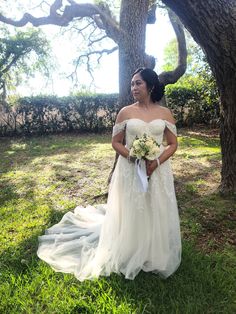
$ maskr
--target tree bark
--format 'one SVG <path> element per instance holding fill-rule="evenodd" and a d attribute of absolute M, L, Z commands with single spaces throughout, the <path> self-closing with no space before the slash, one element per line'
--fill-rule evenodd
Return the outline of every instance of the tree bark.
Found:
<path fill-rule="evenodd" d="M 216 79 L 220 94 L 221 108 L 221 118 L 220 137 L 222 152 L 222 173 L 220 191 L 225 194 L 236 194 L 236 87 L 236 1 L 234 0 L 180 0 L 161 0 L 178 15 L 184 25 L 190 32 L 198 44 L 203 48 L 210 66 Z"/>
<path fill-rule="evenodd" d="M 221 88 L 220 95 L 221 93 L 221 116 L 220 133 L 220 137 L 222 157 L 221 182 L 220 191 L 224 194 L 236 194 L 236 88 L 235 90 L 236 83 L 236 79 L 235 74 L 236 68 L 232 69 L 228 69 L 227 74 L 222 78 L 226 84 L 226 86 Z"/>
<path fill-rule="evenodd" d="M 146 62 L 145 46 L 146 32 L 146 28 L 148 12 L 148 8 L 149 0 L 131 0 L 129 1 L 122 1 L 121 5 L 120 14 L 120 30 L 119 53 L 119 103 L 120 107 L 130 104 L 132 102 L 132 98 L 130 92 L 130 82 L 132 73 L 138 68 L 145 66 Z"/>
<path fill-rule="evenodd" d="M 124 0 L 121 3 L 120 18 L 120 40 L 118 44 L 119 46 L 119 106 L 122 107 L 131 103 L 132 99 L 130 91 L 130 82 L 132 74 L 138 67 L 146 67 L 154 69 L 155 65 L 155 57 L 145 54 L 146 28 L 147 21 L 150 19 L 149 0 L 132 0 L 130 1 Z M 187 58 L 187 53 L 185 37 L 183 28 L 177 17 L 173 12 L 169 12 L 169 16 L 177 38 L 179 55 L 177 68 L 172 71 L 161 73 L 159 77 L 161 82 L 165 85 L 175 83 L 185 72 L 187 64 L 186 62 Z M 156 6 L 150 8 L 153 15 L 153 10 Z"/>

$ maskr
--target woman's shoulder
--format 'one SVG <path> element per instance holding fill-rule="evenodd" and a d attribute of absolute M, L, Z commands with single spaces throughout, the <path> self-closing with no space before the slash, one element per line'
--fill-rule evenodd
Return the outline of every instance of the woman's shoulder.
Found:
<path fill-rule="evenodd" d="M 124 121 L 128 119 L 129 119 L 131 113 L 135 108 L 136 104 L 134 104 L 136 103 L 132 104 L 122 107 L 117 116 L 116 123 L 119 123 Z"/>
<path fill-rule="evenodd" d="M 175 122 L 176 122 L 170 109 L 166 107 L 160 105 L 159 108 L 159 109 L 164 120 L 165 120 L 173 124 L 175 124 Z"/>
<path fill-rule="evenodd" d="M 122 107 L 120 111 L 120 112 L 125 113 L 130 113 L 130 111 L 132 111 L 137 107 L 137 103 L 132 103 L 134 104 L 127 105 Z"/>

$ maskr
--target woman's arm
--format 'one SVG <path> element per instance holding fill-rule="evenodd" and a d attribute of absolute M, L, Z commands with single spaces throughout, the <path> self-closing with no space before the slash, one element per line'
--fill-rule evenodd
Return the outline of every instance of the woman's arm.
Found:
<path fill-rule="evenodd" d="M 129 156 L 129 151 L 123 144 L 124 135 L 124 131 L 123 131 L 118 134 L 114 136 L 113 135 L 112 142 L 112 146 L 115 151 L 120 155 L 121 155 L 126 158 Z"/>
<path fill-rule="evenodd" d="M 165 149 L 158 158 L 161 165 L 163 163 L 173 155 L 177 149 L 178 145 L 177 139 L 176 135 L 172 132 L 166 127 L 164 132 L 167 144 L 167 146 Z M 155 161 L 146 161 L 147 174 L 149 177 L 158 166 L 159 166 L 157 160 L 153 160 Z M 170 111 L 168 109 L 168 115 L 166 119 L 168 121 L 173 124 L 175 124 L 175 121 Z"/>
<path fill-rule="evenodd" d="M 165 149 L 158 158 L 161 165 L 163 163 L 173 155 L 177 149 L 178 145 L 177 141 L 177 137 L 167 128 L 166 127 L 165 134 L 167 143 L 167 147 Z M 155 161 L 146 161 L 147 170 L 147 174 L 149 177 L 158 166 L 158 164 L 157 160 L 153 160 Z"/>
<path fill-rule="evenodd" d="M 160 164 L 164 162 L 168 159 L 174 154 L 177 149 L 178 145 L 177 141 L 177 137 L 167 128 L 165 130 L 165 134 L 167 145 L 167 146 L 163 152 L 160 156 L 159 158 Z"/>
<path fill-rule="evenodd" d="M 129 151 L 123 144 L 124 137 L 125 135 L 125 131 L 122 131 L 112 137 L 112 146 L 115 151 L 120 155 L 121 155 L 126 158 L 129 156 Z M 115 124 L 117 124 L 121 123 L 127 119 L 127 111 L 126 107 L 125 107 L 121 109 L 117 116 L 117 118 Z"/>

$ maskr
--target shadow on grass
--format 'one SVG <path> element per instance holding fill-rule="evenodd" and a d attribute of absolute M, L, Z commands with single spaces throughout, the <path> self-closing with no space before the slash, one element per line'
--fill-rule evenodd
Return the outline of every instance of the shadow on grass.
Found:
<path fill-rule="evenodd" d="M 8 282 L 15 296 L 22 292 L 24 297 L 31 299 L 30 308 L 33 313 L 37 304 L 41 309 L 40 313 L 49 313 L 51 308 L 50 299 L 53 298 L 53 311 L 56 313 L 60 312 L 59 307 L 64 306 L 68 313 L 122 313 L 117 310 L 124 305 L 131 310 L 124 313 L 233 313 L 235 285 L 233 273 L 234 266 L 232 262 L 227 256 L 205 255 L 194 250 L 190 242 L 184 241 L 182 263 L 177 272 L 167 279 L 162 279 L 156 274 L 141 272 L 133 281 L 127 280 L 121 275 L 113 274 L 109 277 L 81 283 L 75 279 L 73 275 L 52 272 L 50 267 L 36 257 L 38 231 L 32 237 L 22 242 L 15 250 L 18 254 L 8 265 L 4 265 L 5 271 L 4 282 Z M 22 304 L 17 304 L 19 313 L 23 313 Z M 69 308 L 64 305 L 71 299 Z M 16 279 L 11 279 L 14 274 Z M 8 251 L 9 257 L 12 252 Z M 54 220 L 55 216 L 50 218 Z"/>
<path fill-rule="evenodd" d="M 113 274 L 109 277 L 91 281 L 79 282 L 71 275 L 53 272 L 47 264 L 39 260 L 36 255 L 38 244 L 37 236 L 44 233 L 44 229 L 59 221 L 63 214 L 52 210 L 46 224 L 33 232 L 31 236 L 15 246 L 8 249 L 0 256 L 2 279 L 12 292 L 12 298 L 7 301 L 12 303 L 15 296 L 23 294 L 28 300 L 31 312 L 37 312 L 34 305 L 36 301 L 41 313 L 48 313 L 52 310 L 49 299 L 53 298 L 53 311 L 63 313 L 67 311 L 69 313 L 113 313 L 112 308 L 118 310 L 121 305 L 131 309 L 122 313 L 222 313 L 233 313 L 235 286 L 234 274 L 236 263 L 227 256 L 216 254 L 205 255 L 195 250 L 190 241 L 183 241 L 183 248 L 182 263 L 176 273 L 169 278 L 165 280 L 154 274 L 141 272 L 133 281 L 127 280 L 121 275 Z M 24 313 L 24 309 L 20 303 L 11 307 L 19 313 Z M 69 310 L 65 305 L 71 298 Z M 106 305 L 100 303 L 101 298 Z M 65 311 L 60 310 L 65 307 Z"/>
<path fill-rule="evenodd" d="M 52 135 L 24 138 L 1 138 L 0 159 L 2 168 L 0 172 L 6 172 L 13 169 L 15 165 L 18 166 L 25 165 L 29 163 L 36 158 L 44 157 L 48 157 L 65 153 L 69 152 L 72 153 L 79 153 L 91 149 L 94 145 L 104 143 L 110 143 L 110 136 L 106 134 L 78 134 L 70 134 Z"/>
<path fill-rule="evenodd" d="M 44 234 L 46 229 L 60 221 L 64 214 L 65 213 L 55 210 L 51 210 L 47 218 L 47 220 L 43 225 L 30 228 L 30 233 L 28 229 L 28 234 L 26 235 L 24 240 L 15 244 L 13 239 L 7 241 L 10 242 L 10 246 L 6 249 L 1 252 L 0 256 L 0 269 L 3 271 L 8 270 L 12 274 L 16 274 L 23 273 L 28 270 L 31 264 L 31 261 L 35 259 L 38 245 L 38 236 Z M 36 208 L 37 206 L 36 201 L 31 205 Z M 19 228 L 21 222 L 19 220 Z M 7 233 L 5 236 L 8 237 Z"/>
<path fill-rule="evenodd" d="M 4 206 L 6 201 L 7 202 L 10 198 L 10 200 L 15 200 L 19 198 L 19 193 L 18 195 L 17 189 L 11 182 L 10 184 L 10 180 L 3 178 L 5 179 L 1 179 L 0 184 L 0 202 L 1 206 Z"/>
<path fill-rule="evenodd" d="M 218 189 L 220 182 L 220 162 L 216 159 L 220 155 L 216 153 L 214 157 L 211 153 L 212 158 L 208 158 L 206 163 L 199 163 L 186 160 L 179 164 L 178 170 L 175 176 L 175 184 L 178 203 L 180 210 L 181 221 L 183 236 L 194 241 L 196 247 L 202 251 L 208 253 L 214 251 L 222 252 L 227 245 L 232 251 L 236 244 L 236 196 L 224 196 L 219 193 Z M 197 160 L 199 155 L 190 157 Z M 206 155 L 201 153 L 200 158 Z"/>
<path fill-rule="evenodd" d="M 77 197 L 80 189 L 87 182 L 86 178 L 92 167 L 99 168 L 97 156 L 93 158 L 89 157 L 87 161 L 80 162 L 78 157 L 84 158 L 93 152 L 95 146 L 103 143 L 107 143 L 111 140 L 108 135 L 78 134 L 57 135 L 44 137 L 5 139 L 0 149 L 0 169 L 3 174 L 0 180 L 0 195 L 1 207 L 10 200 L 12 202 L 24 196 L 33 200 L 40 195 L 39 188 L 46 193 L 50 193 L 50 190 L 57 189 L 63 193 L 65 189 L 70 198 Z M 57 156 L 56 161 L 52 161 L 48 158 Z M 45 175 L 46 181 L 42 180 Z M 83 182 L 78 183 L 81 178 Z M 76 160 L 75 164 L 72 163 Z"/>
<path fill-rule="evenodd" d="M 197 152 L 194 156 L 194 150 L 189 154 L 184 151 L 180 153 L 178 153 L 177 157 L 176 157 L 178 165 L 178 170 L 175 176 L 176 181 L 184 182 L 193 181 L 197 178 L 201 178 L 203 179 L 212 175 L 213 170 L 214 171 L 218 171 L 220 174 L 220 160 L 219 160 L 221 157 L 220 153 L 207 153 L 203 152 L 199 154 Z M 203 158 L 207 156 L 207 162 L 203 164 L 204 163 L 197 163 L 196 159 Z M 185 158 L 188 154 L 188 158 L 186 160 Z M 178 161 L 178 159 L 182 160 L 183 161 Z"/>
<path fill-rule="evenodd" d="M 116 294 L 120 299 L 124 298 L 135 305 L 138 310 L 137 313 L 152 313 L 223 313 L 225 308 L 233 308 L 234 298 L 235 284 L 232 278 L 233 272 L 233 268 L 226 269 L 227 260 L 224 260 L 224 257 L 218 257 L 217 255 L 207 256 L 195 251 L 192 245 L 185 240 L 183 250 L 183 257 L 181 265 L 177 272 L 168 279 L 164 280 L 154 274 L 141 272 L 134 281 L 127 281 L 123 278 L 113 275 L 108 284 L 115 290 Z"/>

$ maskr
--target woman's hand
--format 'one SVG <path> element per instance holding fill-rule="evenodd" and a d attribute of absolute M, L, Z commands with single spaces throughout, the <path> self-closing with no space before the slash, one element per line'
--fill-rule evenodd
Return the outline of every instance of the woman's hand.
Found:
<path fill-rule="evenodd" d="M 157 160 L 155 160 L 149 161 L 151 160 L 146 160 L 146 168 L 147 176 L 151 176 L 154 171 L 158 166 L 158 164 Z"/>

